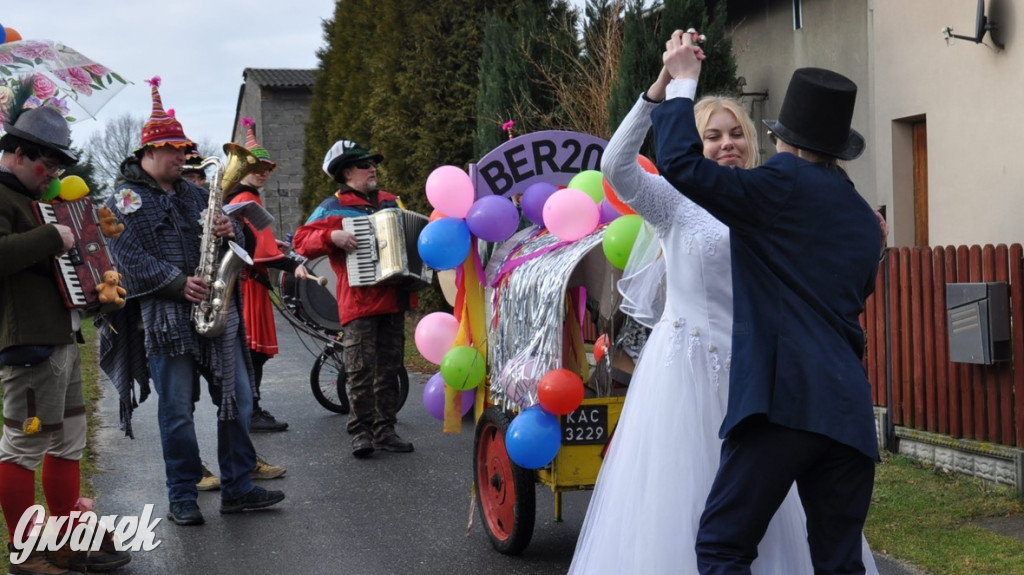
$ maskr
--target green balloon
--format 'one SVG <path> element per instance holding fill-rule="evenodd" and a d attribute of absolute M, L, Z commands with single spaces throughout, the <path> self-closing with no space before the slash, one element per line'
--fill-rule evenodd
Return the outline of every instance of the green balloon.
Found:
<path fill-rule="evenodd" d="M 463 391 L 477 387 L 484 380 L 486 373 L 486 367 L 484 358 L 475 348 L 468 346 L 456 346 L 446 352 L 440 365 L 440 372 L 446 384 L 455 389 Z"/>
<path fill-rule="evenodd" d="M 585 170 L 580 172 L 571 179 L 567 187 L 583 191 L 597 203 L 600 203 L 605 197 L 603 184 L 604 178 L 602 172 L 595 170 Z"/>
<path fill-rule="evenodd" d="M 603 251 L 611 264 L 618 269 L 624 269 L 637 238 L 643 219 L 637 214 L 621 216 L 612 221 L 608 226 L 603 237 L 602 244 Z"/>
<path fill-rule="evenodd" d="M 48 201 L 55 198 L 59 195 L 61 188 L 61 181 L 55 178 L 51 182 L 49 186 L 44 194 L 40 199 Z"/>

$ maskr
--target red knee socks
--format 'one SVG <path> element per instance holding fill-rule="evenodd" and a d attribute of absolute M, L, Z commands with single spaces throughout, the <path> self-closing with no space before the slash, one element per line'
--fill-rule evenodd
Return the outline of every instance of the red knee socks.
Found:
<path fill-rule="evenodd" d="M 24 514 L 35 502 L 34 472 L 12 462 L 0 462 L 0 503 L 7 525 L 9 536 L 9 542 L 13 542 L 16 529 L 19 522 Z"/>

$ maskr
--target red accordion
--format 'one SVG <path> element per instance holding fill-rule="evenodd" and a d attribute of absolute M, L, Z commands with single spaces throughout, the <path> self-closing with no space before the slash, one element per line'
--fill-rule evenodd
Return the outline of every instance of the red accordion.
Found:
<path fill-rule="evenodd" d="M 102 283 L 105 271 L 116 271 L 103 236 L 99 227 L 92 201 L 87 197 L 78 200 L 54 203 L 33 202 L 32 206 L 37 220 L 42 224 L 60 224 L 70 227 L 75 242 L 68 252 L 54 259 L 54 267 L 66 307 L 92 311 L 100 307 L 99 296 L 95 288 Z"/>

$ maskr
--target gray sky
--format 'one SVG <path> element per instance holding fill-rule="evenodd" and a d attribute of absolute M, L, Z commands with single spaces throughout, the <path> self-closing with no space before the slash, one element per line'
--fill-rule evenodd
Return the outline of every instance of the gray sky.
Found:
<path fill-rule="evenodd" d="M 318 64 L 315 52 L 323 46 L 322 20 L 332 17 L 336 0 L 204 0 L 179 0 L 171 2 L 116 0 L 39 0 L 34 2 L 5 0 L 0 5 L 0 24 L 17 30 L 24 39 L 44 39 L 58 41 L 114 71 L 132 83 L 116 94 L 94 118 L 81 120 L 72 126 L 73 143 L 83 147 L 92 134 L 101 130 L 106 122 L 126 113 L 148 118 L 152 107 L 148 78 L 159 75 L 162 83 L 159 89 L 165 109 L 174 109 L 189 138 L 217 145 L 229 141 L 244 68 L 315 68 Z M 579 9 L 586 0 L 570 0 Z"/>
<path fill-rule="evenodd" d="M 16 29 L 24 39 L 45 39 L 59 41 L 116 72 L 133 84 L 122 89 L 93 119 L 82 120 L 71 126 L 75 146 L 83 146 L 91 134 L 102 129 L 106 121 L 126 113 L 148 118 L 152 106 L 148 77 L 161 76 L 160 92 L 165 109 L 173 108 L 189 137 L 200 141 L 207 139 L 216 144 L 229 141 L 244 68 L 314 68 L 317 64 L 315 52 L 323 46 L 322 20 L 333 16 L 335 0 L 249 0 L 245 2 L 218 0 L 179 0 L 172 2 L 109 0 L 42 0 L 35 2 L 3 1 L 0 10 L 0 25 Z"/>

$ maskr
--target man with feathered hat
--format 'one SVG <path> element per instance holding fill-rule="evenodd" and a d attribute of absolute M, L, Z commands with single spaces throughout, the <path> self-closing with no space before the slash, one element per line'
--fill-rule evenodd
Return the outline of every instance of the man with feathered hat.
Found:
<path fill-rule="evenodd" d="M 278 348 L 273 309 L 269 294 L 269 268 L 277 269 L 301 279 L 308 277 L 307 269 L 297 261 L 287 257 L 281 252 L 280 243 L 269 226 L 259 231 L 246 222 L 248 236 L 253 238 L 255 245 L 251 251 L 254 264 L 246 270 L 241 283 L 244 306 L 244 316 L 249 349 L 255 373 L 255 392 L 250 430 L 254 432 L 274 432 L 287 430 L 288 424 L 278 420 L 259 404 L 262 398 L 261 385 L 264 366 L 269 359 L 278 353 Z M 253 118 L 243 118 L 242 124 L 246 131 L 245 148 L 259 160 L 259 164 L 244 176 L 232 190 L 228 190 L 224 200 L 228 203 L 254 202 L 263 206 L 261 191 L 270 175 L 277 167 L 267 150 L 257 142 Z"/>

